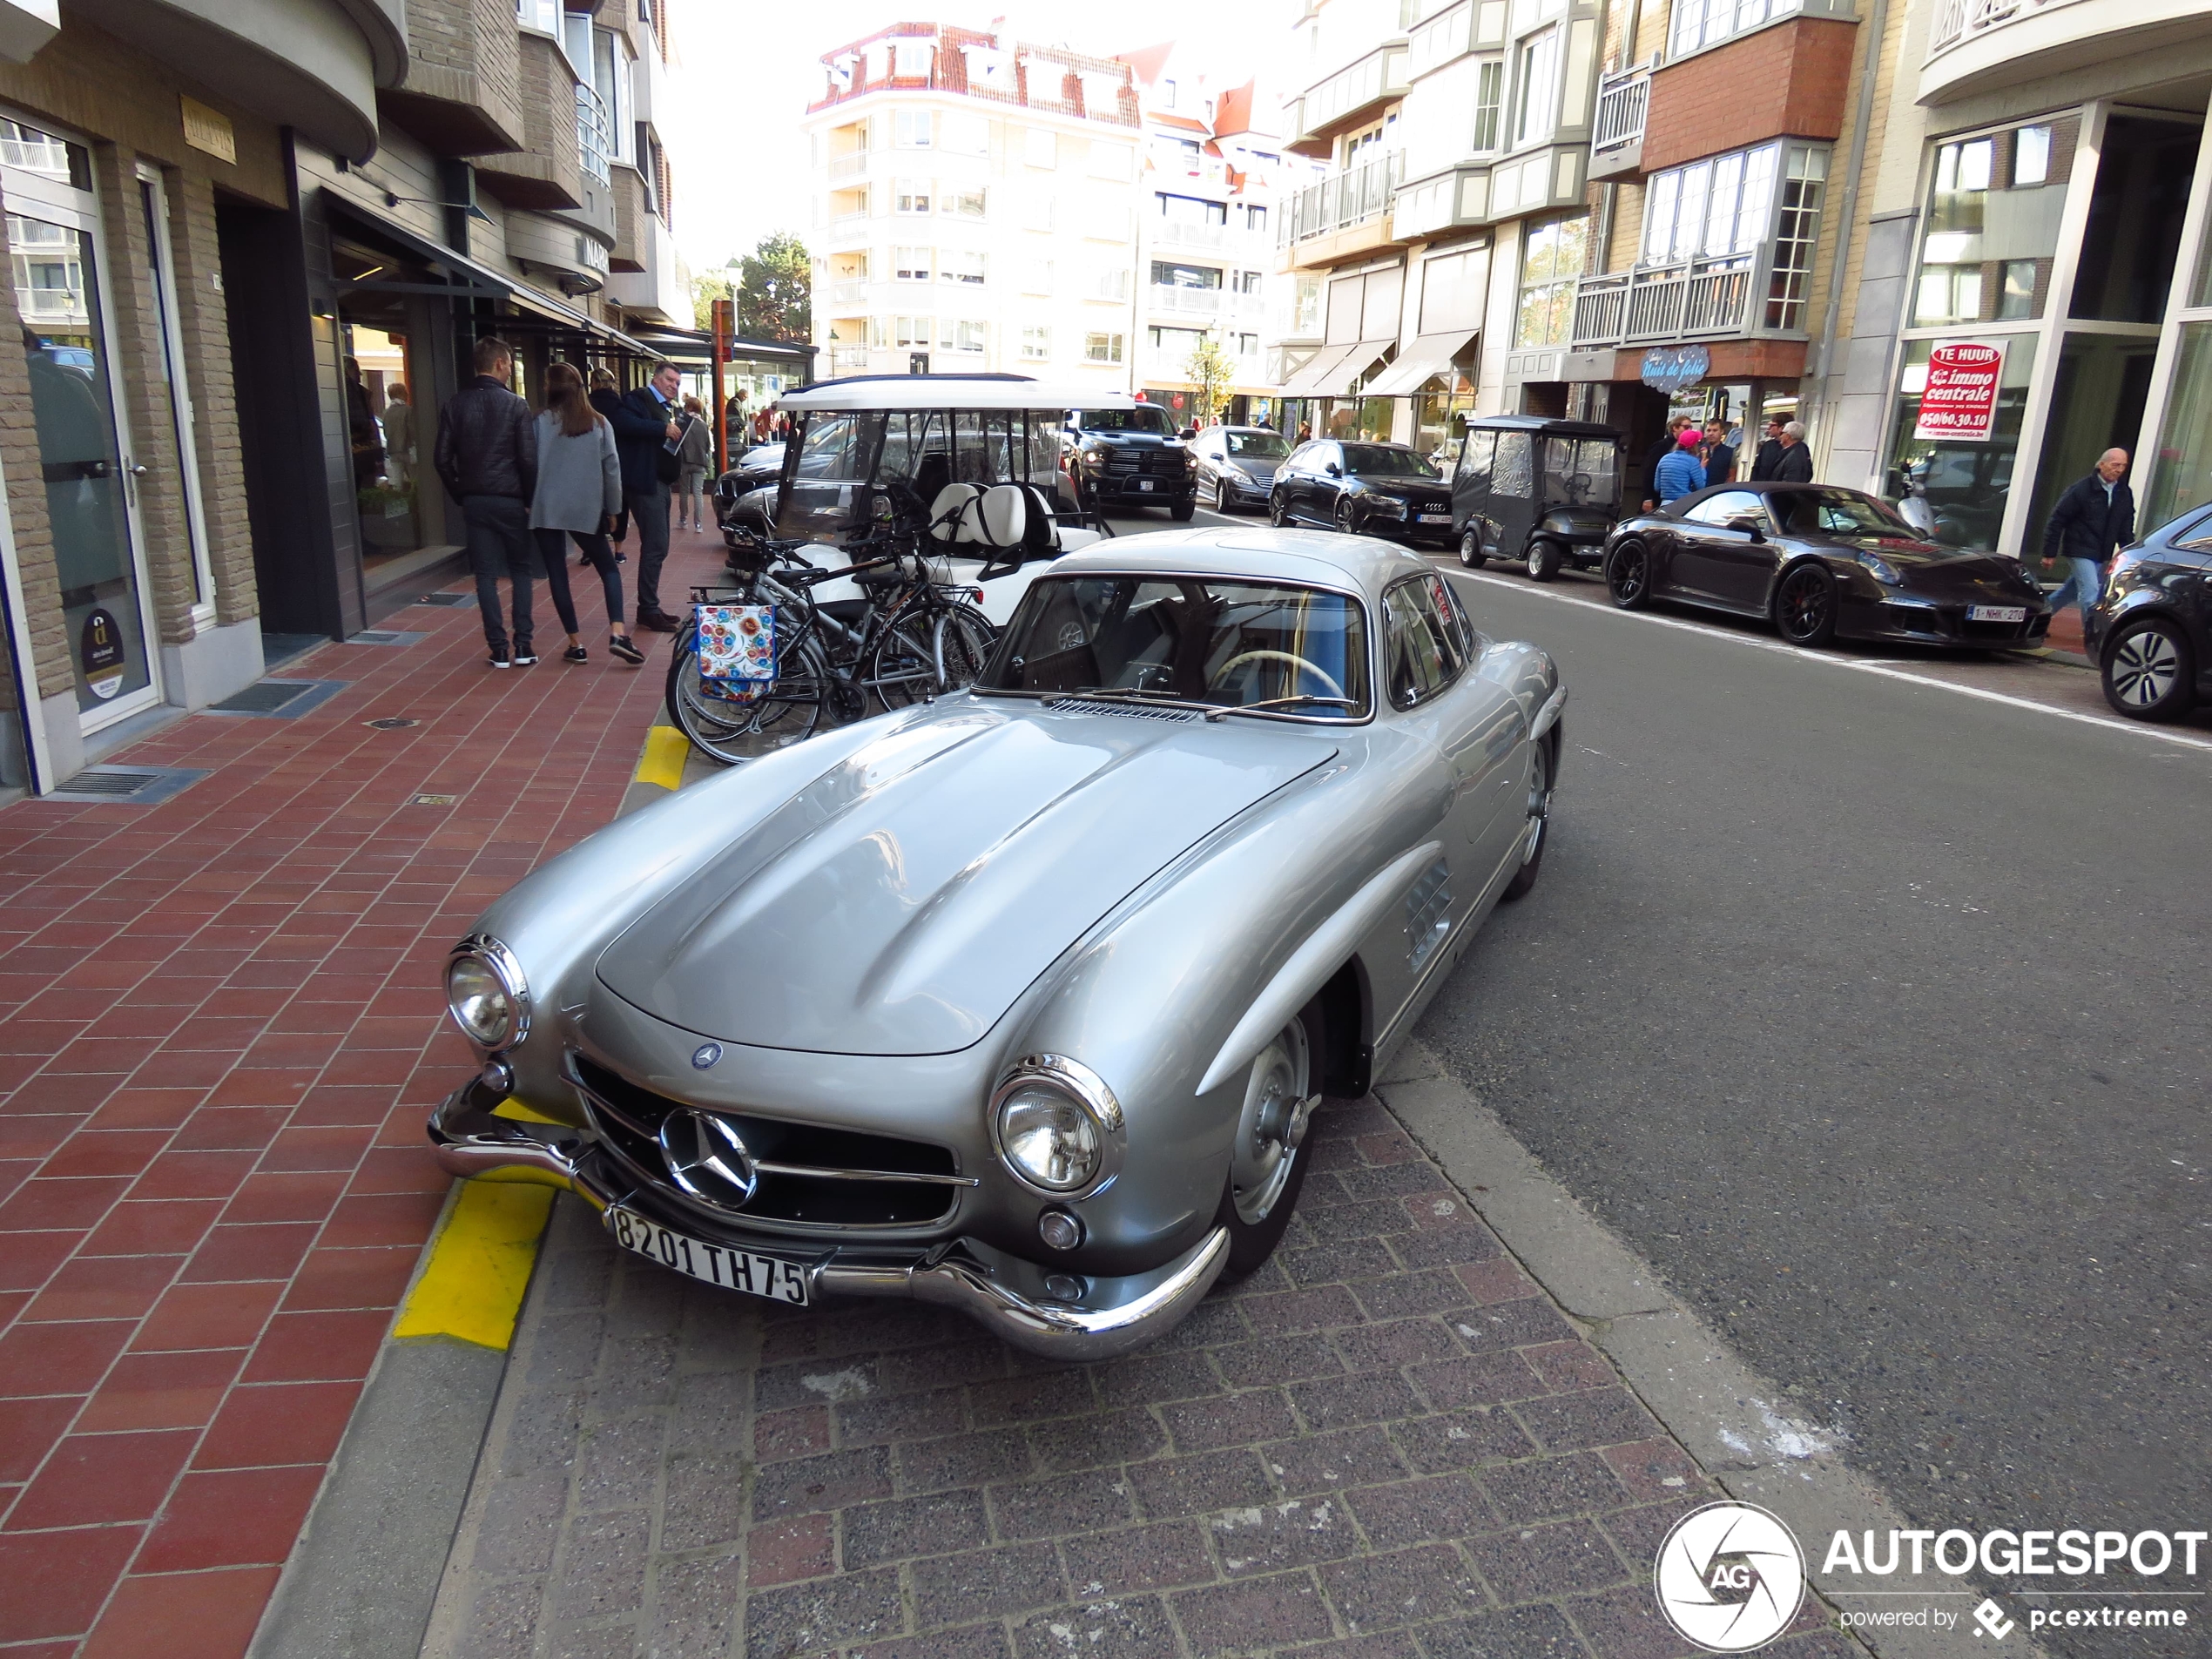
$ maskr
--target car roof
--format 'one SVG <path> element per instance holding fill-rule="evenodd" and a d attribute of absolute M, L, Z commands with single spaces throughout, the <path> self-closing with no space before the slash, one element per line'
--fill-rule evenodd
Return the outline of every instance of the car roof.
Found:
<path fill-rule="evenodd" d="M 1676 515 L 1706 498 L 1726 492 L 1749 492 L 1764 496 L 1813 490 L 1838 491 L 1878 501 L 1883 498 L 1853 487 L 1819 482 L 1762 480 L 1758 481 L 1737 481 L 1711 485 L 1676 499 L 1662 510 Z"/>
<path fill-rule="evenodd" d="M 1426 560 L 1395 544 L 1367 537 L 1253 525 L 1195 528 L 1116 536 L 1062 556 L 1049 567 L 1054 574 L 1190 574 L 1353 588 L 1375 603 L 1386 587 L 1405 577 L 1434 570 Z"/>
<path fill-rule="evenodd" d="M 1470 417 L 1466 423 L 1468 429 L 1522 430 L 1566 435 L 1614 439 L 1616 442 L 1623 441 L 1623 435 L 1616 428 L 1600 423 L 1530 415 L 1502 415 Z"/>
<path fill-rule="evenodd" d="M 1129 394 L 1096 387 L 1042 381 L 1008 374 L 980 374 L 968 375 L 941 374 L 855 376 L 818 383 L 779 396 L 779 406 L 791 410 L 846 412 L 941 409 L 1054 410 L 1136 408 Z"/>

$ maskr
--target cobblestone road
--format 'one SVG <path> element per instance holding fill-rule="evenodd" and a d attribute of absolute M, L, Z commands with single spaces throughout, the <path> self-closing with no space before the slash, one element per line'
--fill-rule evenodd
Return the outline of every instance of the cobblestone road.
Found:
<path fill-rule="evenodd" d="M 1023 1659 L 1292 1653 L 1429 1659 L 1662 1659 L 1686 1650 L 1655 1612 L 1649 1566 L 1666 1527 L 1716 1491 L 1375 1101 L 1333 1103 L 1318 1116 L 1313 1169 L 1285 1247 L 1254 1279 L 1211 1298 L 1161 1345 L 1111 1364 L 1058 1367 L 1013 1352 L 955 1315 L 901 1303 L 847 1303 L 791 1312 L 706 1289 L 618 1253 L 580 1202 L 561 1200 L 425 1652 L 442 1659 L 844 1653 L 875 1659 Z M 1852 1653 L 1811 1599 L 1777 1659 Z"/>

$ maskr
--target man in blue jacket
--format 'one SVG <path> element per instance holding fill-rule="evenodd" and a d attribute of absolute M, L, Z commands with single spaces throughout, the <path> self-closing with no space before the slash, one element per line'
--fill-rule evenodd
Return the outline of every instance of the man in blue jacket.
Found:
<path fill-rule="evenodd" d="M 1704 435 L 1694 423 L 1682 428 L 1676 448 L 1660 460 L 1655 471 L 1654 491 L 1661 508 L 1706 487 L 1706 473 L 1697 456 L 1697 447 Z"/>
<path fill-rule="evenodd" d="M 637 626 L 671 633 L 681 625 L 659 605 L 658 582 L 669 550 L 669 485 L 674 475 L 675 444 L 682 434 L 677 416 L 680 373 L 672 363 L 658 364 L 648 385 L 629 391 L 610 415 L 620 458 L 624 496 L 630 519 L 639 533 L 639 554 L 637 570 Z"/>
<path fill-rule="evenodd" d="M 2063 585 L 2046 597 L 2054 614 L 2070 599 L 2079 607 L 2085 644 L 2091 641 L 2092 610 L 2102 594 L 2106 564 L 2115 550 L 2134 540 L 2134 502 L 2124 477 L 2131 461 L 2127 451 L 2115 448 L 2104 452 L 2091 475 L 2074 482 L 2060 496 L 2047 521 L 2042 551 L 2043 564 L 2048 570 L 2054 558 L 2065 558 L 2070 569 Z"/>

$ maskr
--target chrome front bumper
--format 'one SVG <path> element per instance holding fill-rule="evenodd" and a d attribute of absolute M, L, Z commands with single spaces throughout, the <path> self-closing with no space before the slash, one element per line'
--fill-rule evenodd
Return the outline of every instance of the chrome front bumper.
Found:
<path fill-rule="evenodd" d="M 1043 1269 L 1010 1261 L 994 1266 L 995 1251 L 935 1249 L 902 1259 L 862 1258 L 840 1245 L 806 1263 L 812 1292 L 822 1296 L 903 1297 L 956 1309 L 1024 1350 L 1074 1362 L 1109 1358 L 1150 1344 L 1181 1321 L 1209 1291 L 1228 1259 L 1229 1233 L 1217 1227 L 1190 1251 L 1150 1272 L 1117 1278 L 1086 1278 L 1080 1298 L 1062 1301 L 1008 1281 L 1017 1278 L 1042 1279 Z M 572 1190 L 602 1212 L 627 1196 L 631 1183 L 617 1174 L 583 1130 L 497 1116 L 497 1100 L 474 1081 L 448 1096 L 429 1116 L 427 1134 L 441 1167 L 455 1177 L 540 1182 Z M 747 1246 L 786 1259 L 805 1259 L 793 1240 L 759 1234 Z"/>

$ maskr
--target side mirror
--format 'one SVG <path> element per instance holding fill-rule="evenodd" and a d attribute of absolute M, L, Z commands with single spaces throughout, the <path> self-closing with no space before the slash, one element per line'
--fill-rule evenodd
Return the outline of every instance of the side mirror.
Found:
<path fill-rule="evenodd" d="M 1341 477 L 1343 474 L 1343 469 L 1340 464 L 1332 461 L 1326 466 L 1325 470 L 1328 475 L 1334 477 Z"/>
<path fill-rule="evenodd" d="M 1198 429 L 1194 427 L 1187 427 L 1181 431 L 1178 435 L 1184 440 L 1187 441 L 1196 437 Z"/>
<path fill-rule="evenodd" d="M 1727 529 L 1745 534 L 1754 543 L 1764 542 L 1764 529 L 1758 521 L 1747 516 L 1740 516 L 1728 521 Z"/>

